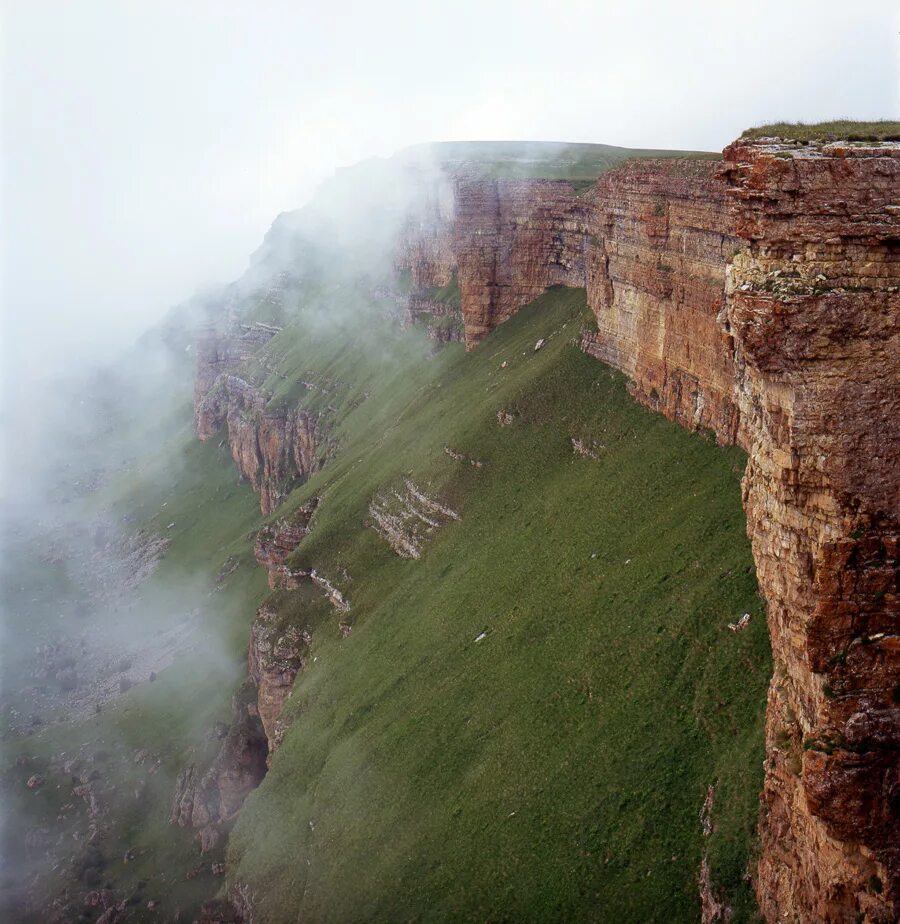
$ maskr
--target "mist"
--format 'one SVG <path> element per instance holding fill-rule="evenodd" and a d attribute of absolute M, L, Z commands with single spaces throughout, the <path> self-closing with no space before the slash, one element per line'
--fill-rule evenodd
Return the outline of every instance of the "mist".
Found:
<path fill-rule="evenodd" d="M 397 0 L 376 4 L 153 2 L 9 0 L 2 5 L 2 143 L 0 493 L 0 605 L 0 686 L 7 739 L 34 761 L 34 776 L 60 774 L 75 752 L 86 767 L 113 744 L 123 766 L 109 773 L 110 793 L 133 783 L 132 755 L 147 749 L 105 719 L 125 693 L 193 697 L 197 680 L 183 664 L 202 651 L 205 689 L 218 691 L 172 735 L 190 748 L 153 751 L 159 777 L 146 784 L 162 806 L 193 751 L 216 751 L 210 724 L 227 719 L 230 697 L 246 672 L 246 633 L 266 581 L 252 557 L 252 535 L 262 521 L 257 500 L 232 463 L 226 438 L 197 443 L 191 406 L 197 339 L 210 327 L 227 336 L 252 298 L 269 299 L 276 281 L 296 312 L 284 323 L 275 297 L 271 329 L 294 323 L 318 335 L 330 325 L 353 327 L 362 302 L 389 281 L 397 238 L 406 223 L 429 219 L 415 211 L 423 189 L 435 189 L 441 174 L 429 144 L 442 141 L 533 140 L 717 151 L 751 125 L 772 121 L 891 117 L 900 110 L 899 12 L 894 2 L 862 0 L 852 10 L 834 0 L 692 4 L 564 2 L 418 4 Z M 39 755 L 41 729 L 102 716 L 107 740 L 66 742 L 63 732 Z M 197 539 L 189 511 L 201 494 L 207 507 L 228 507 L 233 532 Z M 371 351 L 388 364 L 409 359 L 409 348 L 372 333 Z M 17 802 L 0 822 L 18 833 L 33 822 Z M 218 581 L 241 585 L 227 606 Z M 76 854 L 94 841 L 80 831 Z"/>
<path fill-rule="evenodd" d="M 301 206 L 321 180 L 338 168 L 421 141 L 510 139 L 585 141 L 632 146 L 718 150 L 748 125 L 774 120 L 889 117 L 898 111 L 898 8 L 888 0 L 864 0 L 852 9 L 834 1 L 760 2 L 749 8 L 712 1 L 682 5 L 569 2 L 418 4 L 211 3 L 7 2 L 3 5 L 2 85 L 3 171 L 3 362 L 7 387 L 114 354 L 169 308 L 194 292 L 238 277 L 276 214 Z"/>

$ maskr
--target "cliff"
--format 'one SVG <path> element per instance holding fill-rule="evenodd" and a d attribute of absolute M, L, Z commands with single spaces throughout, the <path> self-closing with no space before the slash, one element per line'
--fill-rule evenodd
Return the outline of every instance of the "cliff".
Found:
<path fill-rule="evenodd" d="M 713 160 L 637 161 L 600 177 L 597 185 L 596 214 L 587 275 L 588 301 L 597 319 L 597 331 L 586 334 L 582 345 L 586 352 L 628 373 L 634 398 L 691 429 L 712 429 L 721 443 L 735 442 L 739 417 L 733 392 L 735 376 L 730 339 L 716 319 L 724 303 L 726 261 L 737 248 L 732 219 L 725 205 L 725 185 Z"/>
<path fill-rule="evenodd" d="M 767 764 L 761 823 L 762 846 L 757 892 L 766 919 L 894 921 L 900 911 L 900 760 L 898 544 L 900 533 L 900 267 L 897 259 L 900 236 L 900 149 L 895 145 L 789 145 L 737 142 L 725 151 L 732 215 L 743 246 L 730 264 L 725 318 L 735 342 L 735 387 L 750 457 L 744 480 L 744 502 L 761 590 L 766 598 L 775 669 L 767 713 Z"/>
<path fill-rule="evenodd" d="M 454 173 L 452 210 L 436 197 L 404 231 L 396 265 L 410 274 L 409 317 L 453 315 L 428 293 L 457 279 L 465 342 L 468 349 L 552 285 L 584 287 L 598 328 L 582 336 L 583 351 L 627 373 L 634 398 L 687 428 L 711 430 L 720 444 L 740 443 L 749 454 L 742 496 L 761 594 L 765 598 L 775 667 L 767 707 L 765 781 L 760 819 L 761 851 L 754 885 L 766 920 L 892 922 L 900 912 L 900 761 L 898 550 L 900 543 L 900 311 L 899 210 L 900 150 L 896 144 L 782 144 L 764 140 L 731 144 L 722 163 L 705 160 L 640 161 L 604 173 L 586 196 L 565 180 L 506 180 Z M 202 439 L 227 424 L 233 457 L 270 512 L 296 481 L 320 466 L 322 438 L 315 419 L 299 409 L 269 410 L 265 396 L 235 372 L 255 345 L 243 335 L 201 352 L 196 418 Z M 270 748 L 278 742 L 280 708 L 296 676 L 308 638 L 297 635 L 282 652 L 270 613 L 260 610 L 250 659 Z M 318 577 L 314 571 L 292 573 L 285 563 L 309 522 L 278 523 L 258 538 L 257 551 L 274 587 L 293 588 Z M 422 546 L 389 503 L 377 496 L 369 510 L 371 521 L 400 556 L 418 559 Z M 704 894 L 714 894 L 704 860 Z"/>
<path fill-rule="evenodd" d="M 259 387 L 234 373 L 255 355 L 256 349 L 277 333 L 277 329 L 257 324 L 232 328 L 223 335 L 210 334 L 204 340 L 198 354 L 194 401 L 196 426 L 200 440 L 211 439 L 225 424 L 231 454 L 241 474 L 260 496 L 261 511 L 266 514 L 272 511 L 295 485 L 318 469 L 322 464 L 324 438 L 316 415 L 297 408 L 270 405 L 269 396 Z"/>
<path fill-rule="evenodd" d="M 286 728 L 281 719 L 281 712 L 298 673 L 305 666 L 305 654 L 311 640 L 310 633 L 303 627 L 284 623 L 277 608 L 265 602 L 258 610 L 252 627 L 248 655 L 248 673 L 257 690 L 257 711 L 268 742 L 268 763 L 282 741 Z"/>
<path fill-rule="evenodd" d="M 711 429 L 721 443 L 738 442 L 750 452 L 743 497 L 761 592 L 766 600 L 776 670 L 769 698 L 758 895 L 766 919 L 794 916 L 803 921 L 895 920 L 899 910 L 900 738 L 897 556 L 900 509 L 900 263 L 897 258 L 900 235 L 900 151 L 895 143 L 779 144 L 764 140 L 727 147 L 725 167 L 707 160 L 636 161 L 601 175 L 592 195 L 576 199 L 567 183 L 544 181 L 458 180 L 453 245 L 459 276 L 466 341 L 469 348 L 550 284 L 585 285 L 598 330 L 584 334 L 583 350 L 627 373 L 634 398 L 687 427 Z"/>
<path fill-rule="evenodd" d="M 265 735 L 249 686 L 245 684 L 234 696 L 232 704 L 232 723 L 221 729 L 222 745 L 205 773 L 193 762 L 178 773 L 169 823 L 196 829 L 202 852 L 207 852 L 218 844 L 224 827 L 236 816 L 248 794 L 259 785 L 266 772 L 267 746 Z"/>
<path fill-rule="evenodd" d="M 588 225 L 592 212 L 590 200 L 577 197 L 573 185 L 567 181 L 484 179 L 461 176 L 456 183 L 453 246 L 458 272 L 466 345 L 471 348 L 493 329 L 552 285 L 584 286 L 586 270 L 585 254 Z"/>

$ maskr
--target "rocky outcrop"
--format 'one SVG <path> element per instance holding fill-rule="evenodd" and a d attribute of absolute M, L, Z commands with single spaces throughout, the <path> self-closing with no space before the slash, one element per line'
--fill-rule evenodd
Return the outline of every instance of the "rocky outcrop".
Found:
<path fill-rule="evenodd" d="M 278 328 L 263 324 L 248 324 L 232 323 L 224 333 L 213 328 L 207 329 L 197 344 L 197 362 L 194 398 L 195 409 L 213 386 L 221 374 L 236 370 L 246 361 L 252 358 L 256 351 L 278 333 Z"/>
<path fill-rule="evenodd" d="M 735 376 L 730 338 L 716 321 L 724 303 L 726 262 L 737 248 L 732 219 L 725 205 L 726 189 L 718 161 L 681 159 L 662 161 L 635 161 L 599 177 L 592 244 L 588 249 L 587 287 L 589 304 L 597 318 L 597 330 L 584 336 L 584 351 L 626 372 L 631 381 L 630 390 L 637 400 L 689 428 L 713 429 L 720 442 L 733 442 L 737 437 L 738 415 L 733 390 Z"/>
<path fill-rule="evenodd" d="M 449 299 L 441 301 L 431 297 L 427 292 L 412 293 L 407 302 L 402 326 L 409 327 L 419 324 L 424 327 L 427 338 L 441 343 L 464 342 L 464 327 L 462 314 L 458 299 Z"/>
<path fill-rule="evenodd" d="M 236 816 L 246 797 L 262 780 L 266 772 L 267 746 L 266 736 L 259 718 L 249 685 L 245 684 L 234 697 L 232 723 L 225 733 L 219 752 L 205 773 L 195 764 L 188 765 L 178 774 L 170 823 L 196 829 L 203 853 L 210 850 L 218 843 L 224 827 Z"/>
<path fill-rule="evenodd" d="M 293 552 L 308 533 L 313 515 L 318 504 L 318 499 L 314 498 L 290 515 L 265 526 L 258 532 L 255 544 L 255 556 L 258 563 L 267 570 L 270 589 L 295 589 L 295 574 L 286 564 L 287 559 Z"/>
<path fill-rule="evenodd" d="M 307 630 L 290 623 L 284 624 L 276 608 L 265 602 L 258 610 L 252 627 L 248 655 L 248 673 L 257 690 L 257 709 L 268 743 L 268 763 L 282 741 L 287 726 L 281 720 L 282 709 L 299 671 L 304 667 L 306 654 L 311 638 Z"/>
<path fill-rule="evenodd" d="M 224 424 L 227 428 L 230 451 L 241 474 L 260 496 L 260 506 L 263 513 L 270 513 L 297 484 L 320 468 L 323 462 L 323 437 L 319 428 L 317 416 L 301 409 L 279 406 L 270 408 L 267 397 L 259 388 L 232 374 L 223 373 L 196 405 L 197 432 L 202 440 L 212 438 Z"/>
<path fill-rule="evenodd" d="M 586 281 L 586 253 L 593 214 L 591 197 L 578 197 L 571 183 L 565 181 L 486 179 L 460 176 L 455 187 L 455 218 L 452 247 L 456 257 L 466 344 L 470 349 L 493 329 L 553 285 L 584 286 Z"/>
<path fill-rule="evenodd" d="M 457 264 L 453 246 L 454 210 L 454 195 L 451 177 L 442 176 L 423 183 L 420 192 L 420 200 L 414 208 L 414 212 L 401 234 L 395 264 L 397 270 L 409 272 L 413 290 L 420 291 L 443 286 L 449 282 Z"/>
<path fill-rule="evenodd" d="M 729 266 L 725 324 L 735 343 L 736 393 L 750 457 L 742 490 L 760 587 L 766 599 L 775 667 L 767 712 L 766 767 L 757 894 L 767 920 L 895 922 L 900 914 L 900 602 L 898 595 L 898 549 L 900 542 L 900 315 L 900 149 L 897 145 L 790 145 L 737 143 L 725 151 L 735 227 L 743 246 Z"/>
<path fill-rule="evenodd" d="M 420 559 L 426 541 L 442 526 L 451 520 L 460 520 L 459 514 L 427 495 L 409 479 L 404 479 L 403 489 L 393 489 L 375 497 L 369 505 L 369 525 L 385 539 L 395 553 L 402 558 Z"/>
<path fill-rule="evenodd" d="M 321 467 L 326 451 L 318 417 L 299 408 L 270 405 L 269 396 L 259 387 L 244 378 L 243 365 L 255 356 L 260 348 L 279 332 L 279 328 L 259 323 L 250 324 L 230 323 L 225 333 L 209 331 L 199 344 L 194 396 L 195 423 L 200 440 L 212 439 L 225 425 L 231 454 L 241 474 L 260 496 L 262 513 L 270 513 L 291 489 Z"/>
<path fill-rule="evenodd" d="M 784 144 L 761 141 L 727 147 L 724 162 L 678 160 L 634 163 L 602 175 L 594 191 L 579 197 L 569 182 L 455 176 L 452 208 L 430 206 L 407 228 L 397 265 L 409 271 L 414 290 L 409 306 L 457 275 L 465 340 L 468 348 L 553 284 L 584 286 L 598 325 L 583 341 L 585 351 L 627 373 L 635 398 L 689 428 L 711 429 L 721 443 L 740 443 L 749 453 L 743 497 L 761 592 L 765 598 L 775 666 L 767 707 L 765 781 L 756 890 L 766 920 L 888 923 L 900 918 L 900 594 L 898 583 L 900 512 L 900 147 L 896 144 Z M 308 470 L 321 440 L 310 420 L 268 419 L 265 402 L 229 367 L 229 346 L 208 360 L 218 371 L 198 387 L 198 428 L 208 436 L 224 423 L 241 470 L 266 496 L 269 510 L 292 480 Z M 400 555 L 417 558 L 429 534 L 451 516 L 411 485 L 374 498 L 369 521 Z M 276 742 L 279 706 L 302 664 L 306 638 L 281 635 L 264 615 L 255 670 L 266 687 L 267 731 Z M 343 609 L 341 592 L 315 571 L 288 571 L 285 551 L 303 530 L 288 528 L 267 538 L 262 557 L 281 588 L 311 579 Z M 707 920 L 727 917 L 707 862 L 699 875 Z M 596 452 L 573 436 L 574 452 Z M 514 419 L 501 408 L 497 422 L 508 426 Z"/>

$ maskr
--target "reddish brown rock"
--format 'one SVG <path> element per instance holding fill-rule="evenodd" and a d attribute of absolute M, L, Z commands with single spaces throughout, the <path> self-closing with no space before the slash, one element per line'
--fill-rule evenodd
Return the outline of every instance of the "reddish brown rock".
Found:
<path fill-rule="evenodd" d="M 641 402 L 689 428 L 712 428 L 721 443 L 735 442 L 739 420 L 733 395 L 734 373 L 729 336 L 716 321 L 724 303 L 726 261 L 739 246 L 725 204 L 726 187 L 715 160 L 637 160 L 600 176 L 597 186 L 596 211 L 587 268 L 588 301 L 597 319 L 597 332 L 585 335 L 584 351 L 628 373 L 632 394 Z"/>
<path fill-rule="evenodd" d="M 197 364 L 195 382 L 194 402 L 196 408 L 212 387 L 220 375 L 238 369 L 242 363 L 251 358 L 259 347 L 268 342 L 278 331 L 276 327 L 260 324 L 233 324 L 225 334 L 210 327 L 197 344 Z"/>
<path fill-rule="evenodd" d="M 454 215 L 454 195 L 452 178 L 445 174 L 422 178 L 419 201 L 414 207 L 412 216 L 401 234 L 395 265 L 398 270 L 409 272 L 413 290 L 418 291 L 444 286 L 449 283 L 457 264 L 453 243 Z"/>
<path fill-rule="evenodd" d="M 281 719 L 284 704 L 292 688 L 297 675 L 304 667 L 306 654 L 311 638 L 309 632 L 290 623 L 284 624 L 277 610 L 265 602 L 258 610 L 251 631 L 251 637 L 248 652 L 248 672 L 257 689 L 257 711 L 268 741 L 268 763 L 283 739 L 287 726 Z"/>
<path fill-rule="evenodd" d="M 286 561 L 309 532 L 311 520 L 319 500 L 315 498 L 290 515 L 263 527 L 257 534 L 255 545 L 255 555 L 257 562 L 267 570 L 270 589 L 295 589 L 296 582 L 292 570 L 286 566 Z"/>
<path fill-rule="evenodd" d="M 585 286 L 586 278 L 585 254 L 592 211 L 591 198 L 577 196 L 571 183 L 565 181 L 486 179 L 461 176 L 456 183 L 453 247 L 457 263 L 466 345 L 471 348 L 493 329 L 553 285 Z"/>
<path fill-rule="evenodd" d="M 198 434 L 202 440 L 212 438 L 225 423 L 231 453 L 242 476 L 248 480 L 260 497 L 260 506 L 263 513 L 270 513 L 299 482 L 320 468 L 323 460 L 322 444 L 324 440 L 319 431 L 317 416 L 300 409 L 269 406 L 267 396 L 257 387 L 234 375 L 224 373 L 197 403 L 196 412 Z"/>
<path fill-rule="evenodd" d="M 736 344 L 736 393 L 750 457 L 744 480 L 744 501 L 761 590 L 766 598 L 775 667 L 767 716 L 767 753 L 757 894 L 767 920 L 888 922 L 900 917 L 900 600 L 897 575 L 900 517 L 900 265 L 898 261 L 900 150 L 896 145 L 800 146 L 737 143 L 724 151 L 735 225 L 744 246 L 730 264 L 725 321 Z"/>

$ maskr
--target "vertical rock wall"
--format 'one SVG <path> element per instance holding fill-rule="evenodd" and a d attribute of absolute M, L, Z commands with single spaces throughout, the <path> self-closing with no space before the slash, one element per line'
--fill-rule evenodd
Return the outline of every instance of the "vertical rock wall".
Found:
<path fill-rule="evenodd" d="M 762 848 L 756 892 L 767 920 L 838 921 L 896 921 L 900 910 L 900 604 L 897 569 L 900 522 L 900 150 L 897 146 L 748 145 L 738 142 L 725 151 L 736 231 L 745 244 L 730 265 L 725 319 L 736 344 L 736 392 L 750 456 L 742 490 L 760 586 L 766 599 L 775 666 L 768 704 L 766 776 L 761 823 Z"/>
<path fill-rule="evenodd" d="M 587 277 L 588 301 L 597 319 L 597 332 L 585 335 L 584 351 L 626 372 L 632 381 L 631 392 L 641 402 L 692 429 L 713 429 L 721 443 L 735 442 L 739 420 L 733 392 L 734 374 L 730 338 L 716 320 L 724 302 L 725 264 L 739 245 L 725 203 L 725 184 L 717 173 L 721 165 L 714 160 L 636 161 L 602 175 L 598 181 Z"/>
<path fill-rule="evenodd" d="M 460 176 L 456 184 L 453 247 L 457 262 L 466 344 L 470 349 L 493 329 L 552 285 L 584 286 L 586 279 L 585 254 L 592 211 L 591 199 L 577 196 L 572 184 L 564 181 L 484 179 Z"/>
<path fill-rule="evenodd" d="M 757 893 L 766 920 L 889 922 L 900 919 L 900 599 L 897 592 L 900 513 L 900 149 L 897 145 L 786 145 L 738 142 L 725 150 L 726 163 L 679 160 L 631 163 L 602 175 L 594 191 L 582 197 L 565 181 L 490 179 L 456 176 L 452 209 L 436 198 L 408 228 L 398 261 L 419 290 L 445 285 L 457 271 L 468 348 L 554 283 L 586 287 L 598 328 L 584 339 L 584 350 L 628 373 L 635 398 L 689 428 L 711 428 L 721 443 L 740 442 L 750 454 L 742 492 L 761 590 L 766 600 L 776 669 L 769 694 Z M 269 414 L 251 387 L 227 372 L 246 345 L 227 343 L 201 353 L 196 411 L 202 438 L 227 421 L 234 456 L 270 511 L 292 477 L 315 466 L 315 422 Z"/>
<path fill-rule="evenodd" d="M 210 439 L 225 425 L 231 454 L 241 474 L 260 496 L 260 506 L 263 513 L 269 514 L 299 481 L 318 470 L 322 463 L 322 448 L 325 442 L 317 417 L 298 408 L 269 407 L 268 397 L 261 389 L 235 374 L 243 362 L 252 357 L 255 351 L 277 333 L 277 328 L 256 324 L 238 326 L 223 334 L 210 333 L 199 345 L 194 397 L 195 422 L 200 440 Z"/>

